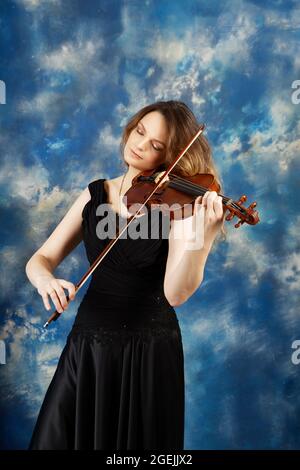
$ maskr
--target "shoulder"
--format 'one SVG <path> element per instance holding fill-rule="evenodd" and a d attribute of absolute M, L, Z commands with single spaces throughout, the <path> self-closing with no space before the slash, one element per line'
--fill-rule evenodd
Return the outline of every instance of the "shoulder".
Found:
<path fill-rule="evenodd" d="M 122 174 L 121 176 L 111 179 L 105 179 L 104 182 L 104 187 L 105 191 L 108 195 L 108 199 L 112 201 L 113 200 L 118 197 L 120 187 L 122 178 Z"/>
<path fill-rule="evenodd" d="M 99 178 L 94 180 L 93 180 L 89 183 L 88 184 L 84 190 L 90 197 L 94 197 L 100 192 L 103 185 L 104 184 L 108 181 L 103 178 Z"/>
<path fill-rule="evenodd" d="M 104 185 L 113 189 L 117 189 L 119 187 L 122 177 L 123 176 L 121 176 L 111 179 L 105 179 L 104 181 Z"/>
<path fill-rule="evenodd" d="M 95 179 L 87 184 L 87 185 L 81 192 L 79 196 L 77 201 L 78 201 L 85 206 L 90 201 L 94 201 L 99 199 L 99 196 L 101 192 L 101 182 L 103 182 L 103 179 Z"/>

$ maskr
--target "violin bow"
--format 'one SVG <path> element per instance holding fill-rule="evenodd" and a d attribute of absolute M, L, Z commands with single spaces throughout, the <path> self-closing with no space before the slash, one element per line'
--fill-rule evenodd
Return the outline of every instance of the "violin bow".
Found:
<path fill-rule="evenodd" d="M 106 247 L 102 250 L 100 254 L 75 286 L 75 293 L 83 286 L 90 276 L 98 266 L 117 241 L 123 233 L 137 216 L 152 196 L 156 191 L 159 186 L 166 180 L 168 175 L 198 137 L 205 129 L 205 125 L 206 124 L 202 123 L 199 128 L 199 129 L 195 135 L 188 144 L 179 154 L 176 158 L 170 165 L 163 173 L 159 179 L 153 190 L 148 197 L 137 211 L 130 217 L 128 222 L 120 232 L 119 227 L 117 231 L 117 236 L 110 241 Z M 43 327 L 47 327 L 52 321 L 56 321 L 57 319 L 62 313 L 55 311 L 49 318 L 43 326 Z M 66 295 L 67 302 L 69 302 L 69 295 Z"/>

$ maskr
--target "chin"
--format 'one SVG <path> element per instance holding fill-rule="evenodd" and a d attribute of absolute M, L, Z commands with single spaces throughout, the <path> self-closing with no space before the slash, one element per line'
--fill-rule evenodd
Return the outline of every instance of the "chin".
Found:
<path fill-rule="evenodd" d="M 133 166 L 138 166 L 138 168 L 143 161 L 143 159 L 142 158 L 134 157 L 129 149 L 126 158 L 127 163 Z"/>
<path fill-rule="evenodd" d="M 140 165 L 139 161 L 133 158 L 126 158 L 125 160 L 129 167 L 131 167 L 135 168 L 140 171 L 142 171 L 141 165 Z M 142 160 L 141 161 L 142 163 Z"/>

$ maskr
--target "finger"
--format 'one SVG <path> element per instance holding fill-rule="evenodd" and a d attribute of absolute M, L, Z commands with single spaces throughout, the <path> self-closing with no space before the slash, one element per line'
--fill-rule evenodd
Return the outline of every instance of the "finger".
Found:
<path fill-rule="evenodd" d="M 197 197 L 196 196 L 195 202 L 195 206 L 197 204 L 201 204 L 202 200 L 202 196 L 201 195 Z"/>
<path fill-rule="evenodd" d="M 60 284 L 58 279 L 53 279 L 50 284 L 51 284 L 52 294 L 51 292 L 51 297 L 57 308 L 58 308 L 63 311 L 66 306 L 67 302 L 66 299 L 65 294 Z"/>
<path fill-rule="evenodd" d="M 214 211 L 214 204 L 213 206 L 214 201 L 217 196 L 217 193 L 214 191 L 210 191 L 207 197 L 207 211 L 210 216 L 213 215 Z"/>
<path fill-rule="evenodd" d="M 60 281 L 63 286 L 64 287 L 69 290 L 68 291 L 69 299 L 72 300 L 75 298 L 76 291 L 75 289 L 75 285 L 72 283 L 63 279 L 60 280 Z"/>
<path fill-rule="evenodd" d="M 65 292 L 63 288 L 60 283 L 61 283 L 62 280 L 60 278 L 58 281 L 57 279 L 55 283 L 56 285 L 56 289 L 57 295 L 63 308 L 65 309 L 68 307 L 68 303 Z"/>
<path fill-rule="evenodd" d="M 42 297 L 44 305 L 47 310 L 50 310 L 51 306 L 48 298 L 48 294 L 47 293 L 43 293 L 45 294 L 42 294 Z"/>
<path fill-rule="evenodd" d="M 218 219 L 221 219 L 223 215 L 223 209 L 222 198 L 223 197 L 219 196 L 215 199 L 214 200 L 214 210 Z"/>
<path fill-rule="evenodd" d="M 208 196 L 210 192 L 211 191 L 206 191 L 203 196 L 202 199 L 202 203 L 205 207 L 206 205 L 206 201 Z"/>
<path fill-rule="evenodd" d="M 202 204 L 202 196 L 199 196 L 195 199 L 193 209 L 193 214 L 197 213 L 196 212 Z"/>
<path fill-rule="evenodd" d="M 58 296 L 54 288 L 49 294 L 57 312 L 63 313 L 63 308 L 61 304 Z"/>
<path fill-rule="evenodd" d="M 217 192 L 215 191 L 208 191 L 207 194 L 207 198 L 213 200 L 217 198 L 218 196 Z"/>
<path fill-rule="evenodd" d="M 204 194 L 202 203 L 207 209 L 208 207 L 208 201 L 210 201 L 210 200 L 215 198 L 216 192 L 214 191 L 209 190 Z"/>
<path fill-rule="evenodd" d="M 201 195 L 199 195 L 199 197 L 198 195 L 194 201 L 192 212 L 193 216 L 194 215 L 198 212 L 199 209 L 202 205 L 202 200 L 203 196 Z"/>

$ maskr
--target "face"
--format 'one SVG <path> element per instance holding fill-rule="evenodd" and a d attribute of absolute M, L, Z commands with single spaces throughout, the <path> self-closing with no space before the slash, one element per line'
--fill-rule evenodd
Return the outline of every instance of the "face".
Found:
<path fill-rule="evenodd" d="M 165 160 L 168 132 L 166 122 L 164 117 L 159 111 L 153 111 L 142 117 L 130 134 L 124 149 L 124 159 L 129 165 L 134 167 L 141 171 L 150 170 L 160 165 Z"/>

